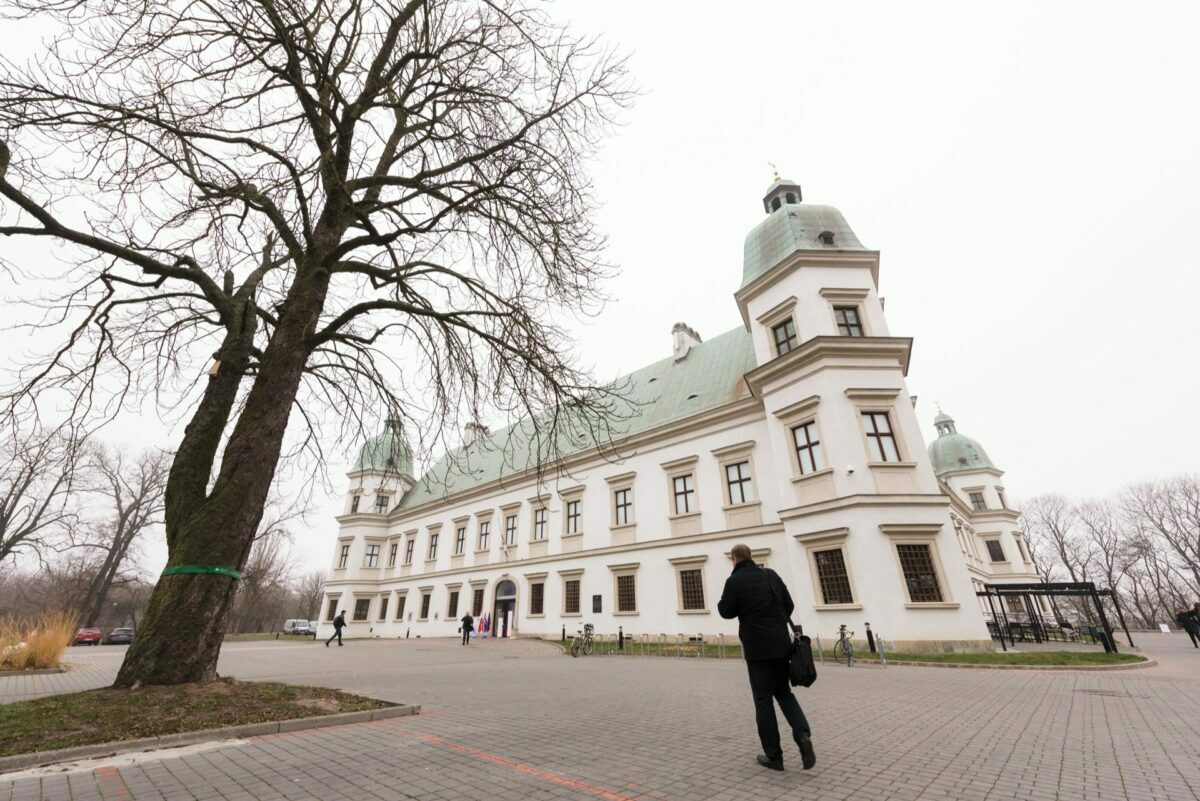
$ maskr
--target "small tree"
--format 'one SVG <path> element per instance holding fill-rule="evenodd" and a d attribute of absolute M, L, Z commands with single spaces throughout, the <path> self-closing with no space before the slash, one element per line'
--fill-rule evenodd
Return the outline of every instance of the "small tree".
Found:
<path fill-rule="evenodd" d="M 31 433 L 19 434 L 7 427 L 0 438 L 0 563 L 26 552 L 41 558 L 70 527 L 76 518 L 71 505 L 71 491 L 82 449 L 81 440 L 73 431 L 42 431 L 31 421 L 26 421 Z"/>
<path fill-rule="evenodd" d="M 540 10 L 505 0 L 309 0 L 160 0 L 0 0 L 8 15 L 49 20 L 63 31 L 34 65 L 0 64 L 0 234 L 66 244 L 75 262 L 61 280 L 72 281 L 50 304 L 66 328 L 65 343 L 7 395 L 13 408 L 57 387 L 87 400 L 110 389 L 121 399 L 148 391 L 190 415 L 167 481 L 165 523 L 170 571 L 156 586 L 140 631 L 117 676 L 116 687 L 212 680 L 234 592 L 234 579 L 206 568 L 245 568 L 294 410 L 299 412 L 297 443 L 319 454 L 324 430 L 355 440 L 383 411 L 429 437 L 485 410 L 530 418 L 534 452 L 545 462 L 567 443 L 603 442 L 615 402 L 578 367 L 552 314 L 593 310 L 605 274 L 583 165 L 616 109 L 629 99 L 623 65 L 594 41 L 571 37 Z"/>

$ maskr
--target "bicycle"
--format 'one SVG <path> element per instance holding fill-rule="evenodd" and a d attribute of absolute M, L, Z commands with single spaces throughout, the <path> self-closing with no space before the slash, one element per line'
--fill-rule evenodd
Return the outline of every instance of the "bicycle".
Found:
<path fill-rule="evenodd" d="M 593 638 L 594 626 L 591 624 L 584 624 L 573 639 L 570 648 L 571 657 L 576 658 L 581 652 L 585 655 L 591 655 L 593 648 Z"/>
<path fill-rule="evenodd" d="M 854 631 L 847 631 L 847 627 L 843 624 L 839 626 L 839 634 L 838 639 L 833 647 L 835 660 L 840 663 L 844 663 L 848 667 L 852 665 L 854 657 L 851 639 L 854 635 Z"/>

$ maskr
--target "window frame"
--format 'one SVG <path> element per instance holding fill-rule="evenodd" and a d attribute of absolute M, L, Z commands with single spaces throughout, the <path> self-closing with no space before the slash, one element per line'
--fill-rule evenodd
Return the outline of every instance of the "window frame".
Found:
<path fill-rule="evenodd" d="M 810 584 L 813 588 L 816 611 L 849 611 L 862 609 L 861 596 L 857 588 L 853 566 L 850 558 L 848 545 L 849 527 L 832 528 L 793 536 L 804 547 L 810 574 Z M 818 561 L 818 554 L 839 549 L 852 602 L 848 603 L 826 603 Z"/>
<path fill-rule="evenodd" d="M 504 525 L 504 533 L 502 543 L 504 547 L 511 547 L 517 545 L 518 515 L 516 512 L 505 514 Z"/>
<path fill-rule="evenodd" d="M 447 587 L 447 605 L 446 620 L 457 620 L 461 597 L 461 585 L 451 585 Z"/>
<path fill-rule="evenodd" d="M 390 603 L 391 592 L 381 592 L 379 595 L 379 601 L 377 607 L 376 622 L 387 622 L 387 613 L 389 609 Z"/>
<path fill-rule="evenodd" d="M 905 462 L 904 454 L 901 447 L 899 438 L 896 433 L 896 427 L 891 419 L 892 409 L 862 408 L 860 412 L 860 418 L 867 444 L 867 451 L 870 463 L 881 464 L 897 464 Z M 889 458 L 883 446 L 885 440 L 890 441 L 895 454 L 895 458 Z M 887 432 L 881 432 L 878 428 L 877 418 L 883 417 L 887 424 Z"/>
<path fill-rule="evenodd" d="M 1009 559 L 999 536 L 992 537 L 984 538 L 985 547 L 989 557 L 989 564 L 1009 564 Z M 1000 558 L 996 558 L 997 552 Z"/>
<path fill-rule="evenodd" d="M 545 574 L 540 577 L 528 581 L 529 593 L 529 608 L 528 617 L 533 618 L 540 618 L 545 617 L 545 591 L 546 587 Z M 535 607 L 535 601 L 539 602 Z"/>
<path fill-rule="evenodd" d="M 983 489 L 974 489 L 972 490 L 967 490 L 968 500 L 973 512 L 980 512 L 988 510 L 986 497 L 984 493 Z"/>
<path fill-rule="evenodd" d="M 612 574 L 613 600 L 613 616 L 635 616 L 640 614 L 638 606 L 638 595 L 636 577 L 640 563 L 627 563 L 616 565 L 610 565 L 609 568 Z M 622 609 L 621 596 L 622 579 L 629 579 L 632 595 L 633 609 Z"/>
<path fill-rule="evenodd" d="M 433 588 L 421 588 L 419 591 L 421 595 L 420 605 L 418 615 L 418 621 L 428 621 L 430 612 L 432 608 L 432 604 Z"/>
<path fill-rule="evenodd" d="M 533 526 L 532 541 L 537 542 L 548 540 L 549 509 L 543 505 L 536 505 L 533 509 Z"/>
<path fill-rule="evenodd" d="M 670 477 L 674 510 L 674 514 L 678 516 L 695 514 L 699 512 L 695 473 L 691 471 L 676 474 Z M 681 498 L 685 508 L 680 508 Z"/>
<path fill-rule="evenodd" d="M 636 521 L 633 515 L 633 489 L 631 485 L 613 489 L 613 527 L 621 527 L 634 525 Z"/>
<path fill-rule="evenodd" d="M 911 609 L 920 609 L 924 608 L 937 609 L 957 608 L 961 605 L 954 598 L 952 586 L 947 579 L 937 540 L 942 527 L 942 524 L 880 524 L 879 529 L 892 541 L 891 546 L 894 561 L 906 602 L 905 607 Z M 913 601 L 899 549 L 899 545 L 926 545 L 941 595 L 941 601 Z"/>
<path fill-rule="evenodd" d="M 388 555 L 388 568 L 395 568 L 399 554 L 399 541 L 393 541 L 388 544 L 390 545 Z"/>
<path fill-rule="evenodd" d="M 382 550 L 382 546 L 378 543 L 367 543 L 365 548 L 362 566 L 365 569 L 378 568 Z"/>
<path fill-rule="evenodd" d="M 391 493 L 376 493 L 374 508 L 374 514 L 386 514 L 388 513 L 391 501 Z"/>
<path fill-rule="evenodd" d="M 769 326 L 772 348 L 776 357 L 780 357 L 798 348 L 800 344 L 794 318 L 790 313 L 785 317 L 776 321 Z M 780 334 L 782 330 L 783 334 L 782 340 Z"/>
<path fill-rule="evenodd" d="M 455 539 L 453 556 L 463 556 L 465 552 L 467 533 L 468 528 L 466 522 L 460 522 L 455 524 Z"/>
<path fill-rule="evenodd" d="M 683 615 L 703 615 L 712 614 L 709 606 L 711 595 L 707 582 L 707 573 L 706 568 L 707 554 L 669 559 L 675 571 L 676 603 L 676 613 Z M 687 608 L 684 584 L 684 573 L 689 573 L 694 571 L 699 574 L 699 587 L 702 605 L 695 608 Z"/>
<path fill-rule="evenodd" d="M 816 586 L 822 606 L 831 607 L 848 607 L 856 605 L 856 598 L 853 585 L 850 576 L 849 562 L 844 544 L 836 544 L 812 549 L 811 553 L 817 580 Z M 822 556 L 837 554 L 841 564 L 841 574 L 840 578 L 845 584 L 844 590 L 848 595 L 848 600 L 831 600 L 826 592 L 827 579 L 822 574 Z M 829 583 L 832 583 L 840 577 L 834 576 Z"/>
<path fill-rule="evenodd" d="M 347 569 L 351 546 L 351 542 L 345 541 L 340 543 L 337 561 L 337 567 L 334 569 L 342 570 Z"/>
<path fill-rule="evenodd" d="M 582 617 L 582 598 L 584 597 L 582 584 L 583 568 L 559 572 L 561 582 L 560 617 Z M 575 585 L 575 610 L 571 611 L 568 607 L 568 602 L 570 598 L 569 586 L 573 581 Z"/>
<path fill-rule="evenodd" d="M 412 566 L 415 554 L 415 549 L 416 535 L 406 535 L 405 552 L 403 565 Z"/>
<path fill-rule="evenodd" d="M 794 458 L 794 464 L 800 476 L 814 475 L 828 468 L 825 462 L 820 431 L 815 416 L 788 424 Z M 803 430 L 805 435 L 805 445 L 801 446 L 796 433 Z M 810 468 L 806 470 L 803 452 L 807 452 Z M 812 436 L 815 432 L 816 440 Z"/>
<path fill-rule="evenodd" d="M 492 516 L 490 512 L 485 515 L 477 516 L 476 553 L 490 552 L 490 540 Z"/>
<path fill-rule="evenodd" d="M 427 547 L 427 554 L 426 561 L 436 561 L 440 534 L 440 530 L 430 530 L 429 535 L 429 539 Z"/>
<path fill-rule="evenodd" d="M 358 514 L 360 505 L 363 494 L 360 492 L 356 492 L 351 497 L 350 510 L 349 514 Z"/>
<path fill-rule="evenodd" d="M 866 327 L 863 322 L 863 317 L 861 305 L 857 304 L 838 303 L 833 305 L 834 321 L 839 336 L 851 338 L 862 338 L 867 336 Z M 847 314 L 853 314 L 853 323 L 845 320 Z M 855 328 L 859 333 L 851 333 Z"/>
<path fill-rule="evenodd" d="M 727 462 L 720 465 L 725 485 L 727 506 L 740 506 L 752 504 L 758 502 L 754 483 L 753 472 L 749 456 L 742 459 Z M 733 468 L 737 468 L 738 476 L 735 480 L 730 478 L 729 471 Z M 740 500 L 734 500 L 733 488 L 737 484 Z M 751 498 L 746 499 L 746 485 L 749 485 Z M 745 476 L 741 475 L 743 465 L 745 469 Z"/>
<path fill-rule="evenodd" d="M 366 622 L 370 620 L 370 614 L 372 605 L 370 596 L 356 596 L 354 606 L 352 609 L 352 622 Z M 360 609 L 363 609 L 362 615 L 358 614 Z M 366 604 L 365 608 L 361 605 Z"/>
<path fill-rule="evenodd" d="M 396 597 L 397 601 L 394 613 L 395 615 L 394 621 L 403 621 L 406 608 L 406 602 L 408 593 L 407 589 L 402 591 L 396 591 Z"/>

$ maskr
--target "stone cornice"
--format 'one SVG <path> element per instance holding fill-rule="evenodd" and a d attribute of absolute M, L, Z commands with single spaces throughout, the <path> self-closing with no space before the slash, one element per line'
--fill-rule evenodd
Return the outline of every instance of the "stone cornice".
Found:
<path fill-rule="evenodd" d="M 747 330 L 751 329 L 748 313 L 748 306 L 750 301 L 780 281 L 795 269 L 807 266 L 869 268 L 873 285 L 878 287 L 879 252 L 863 250 L 845 251 L 816 251 L 809 250 L 795 252 L 758 276 L 748 284 L 739 289 L 734 295 Z"/>
<path fill-rule="evenodd" d="M 788 520 L 845 508 L 872 506 L 890 506 L 933 507 L 946 508 L 949 504 L 949 500 L 941 494 L 858 494 L 840 497 L 830 500 L 782 510 L 778 513 L 781 519 Z"/>
<path fill-rule="evenodd" d="M 882 337 L 850 337 L 822 335 L 809 339 L 791 351 L 746 373 L 745 380 L 753 395 L 760 396 L 765 385 L 789 374 L 801 371 L 829 358 L 856 359 L 879 359 L 895 362 L 903 375 L 907 375 L 912 345 L 912 338 Z"/>

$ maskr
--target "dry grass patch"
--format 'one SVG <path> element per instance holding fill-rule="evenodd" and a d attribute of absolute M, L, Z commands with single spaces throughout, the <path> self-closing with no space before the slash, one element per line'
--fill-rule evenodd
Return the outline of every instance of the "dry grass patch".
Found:
<path fill-rule="evenodd" d="M 30 618 L 21 619 L 9 616 L 0 618 L 0 672 L 6 671 L 54 668 L 60 664 L 62 654 L 69 645 L 75 631 L 77 619 L 76 614 L 65 612 L 50 612 Z"/>

